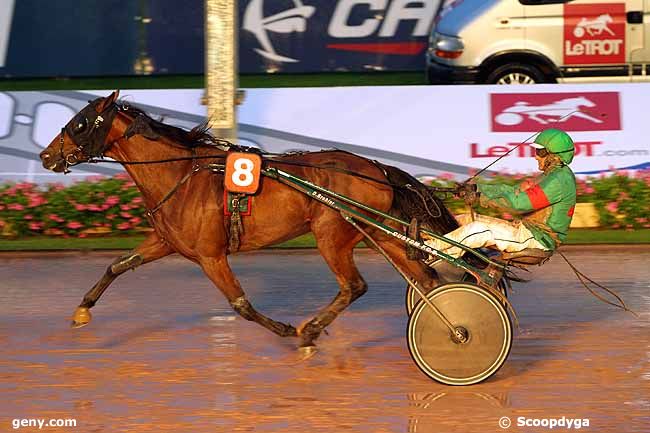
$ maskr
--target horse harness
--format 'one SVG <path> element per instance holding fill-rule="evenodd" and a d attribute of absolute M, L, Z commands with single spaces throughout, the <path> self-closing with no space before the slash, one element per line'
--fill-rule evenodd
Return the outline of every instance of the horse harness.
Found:
<path fill-rule="evenodd" d="M 136 115 L 122 135 L 107 143 L 107 139 L 116 116 L 121 112 L 126 113 L 129 109 L 128 105 L 120 105 L 113 102 L 98 112 L 97 105 L 102 98 L 97 98 L 62 128 L 59 141 L 61 158 L 64 162 L 64 172 L 68 173 L 70 167 L 83 162 L 91 163 L 108 162 L 124 164 L 150 164 L 177 161 L 192 161 L 191 169 L 150 209 L 146 210 L 145 215 L 164 243 L 167 243 L 155 222 L 155 215 L 175 194 L 185 184 L 195 175 L 204 170 L 209 170 L 215 174 L 226 175 L 226 164 L 213 162 L 199 164 L 200 159 L 223 159 L 224 155 L 197 155 L 195 148 L 191 148 L 192 156 L 150 161 L 107 161 L 103 158 L 104 152 L 121 139 L 128 139 L 134 135 L 141 135 L 150 140 L 160 138 L 143 116 Z M 305 167 L 335 171 L 395 188 L 405 188 L 416 192 L 430 215 L 434 216 L 426 205 L 429 200 L 425 197 L 410 184 L 396 185 L 388 181 L 359 173 L 344 168 L 331 166 L 322 166 L 294 161 L 283 161 L 276 158 L 305 153 L 306 152 L 292 152 L 281 154 L 263 153 L 256 149 L 235 145 L 224 140 L 220 140 L 230 150 L 256 154 L 262 157 L 261 175 L 275 177 L 268 171 L 273 163 L 292 166 Z M 229 250 L 233 252 L 238 251 L 243 228 L 239 203 L 252 193 L 245 194 L 234 192 L 224 196 L 231 201 L 232 212 L 226 228 L 229 233 Z M 76 147 L 71 153 L 64 155 L 65 132 Z M 387 172 L 378 161 L 371 161 L 387 178 Z M 348 152 L 338 149 L 331 149 L 341 152 Z M 446 190 L 436 192 L 450 192 Z"/>

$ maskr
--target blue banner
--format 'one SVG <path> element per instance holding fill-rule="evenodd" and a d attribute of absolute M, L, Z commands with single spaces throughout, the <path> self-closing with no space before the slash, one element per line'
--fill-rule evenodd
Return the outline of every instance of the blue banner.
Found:
<path fill-rule="evenodd" d="M 159 0 L 84 2 L 65 0 L 50 2 L 36 0 L 6 1 L 8 7 L 0 11 L 0 75 L 7 77 L 102 76 L 145 74 L 202 74 L 204 70 L 204 0 Z M 440 1 L 388 0 L 240 0 L 238 4 L 239 24 L 239 64 L 241 73 L 293 73 L 326 71 L 423 70 L 427 39 Z"/>

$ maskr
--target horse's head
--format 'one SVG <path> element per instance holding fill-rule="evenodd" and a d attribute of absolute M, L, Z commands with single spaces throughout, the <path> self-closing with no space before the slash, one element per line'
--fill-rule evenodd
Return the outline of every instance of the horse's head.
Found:
<path fill-rule="evenodd" d="M 115 118 L 120 108 L 115 102 L 120 94 L 117 90 L 107 97 L 95 99 L 80 111 L 61 129 L 61 133 L 53 139 L 44 151 L 40 155 L 44 168 L 57 172 L 68 172 L 68 168 L 104 154 L 112 144 L 108 139 Z"/>
<path fill-rule="evenodd" d="M 596 105 L 594 102 L 587 98 L 583 96 L 578 96 L 580 97 L 568 98 L 562 101 L 564 103 L 568 105 L 570 105 L 576 108 L 577 109 L 580 107 L 595 107 Z"/>

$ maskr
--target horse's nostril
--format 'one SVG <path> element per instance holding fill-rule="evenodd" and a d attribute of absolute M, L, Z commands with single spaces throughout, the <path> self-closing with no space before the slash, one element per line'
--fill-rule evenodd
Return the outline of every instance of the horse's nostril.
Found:
<path fill-rule="evenodd" d="M 40 155 L 41 160 L 46 161 L 50 159 L 52 157 L 46 152 L 42 152 Z"/>

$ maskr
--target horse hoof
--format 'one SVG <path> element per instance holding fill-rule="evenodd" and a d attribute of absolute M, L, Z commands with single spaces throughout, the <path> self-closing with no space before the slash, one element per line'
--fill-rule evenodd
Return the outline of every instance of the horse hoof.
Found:
<path fill-rule="evenodd" d="M 316 346 L 311 345 L 313 346 L 302 346 L 298 348 L 298 350 L 300 357 L 300 361 L 304 361 L 312 357 L 316 354 L 317 350 Z"/>
<path fill-rule="evenodd" d="M 84 307 L 78 307 L 75 311 L 74 316 L 73 314 L 72 320 L 71 327 L 77 329 L 75 328 L 80 328 L 87 325 L 91 321 L 92 317 L 88 308 Z"/>

